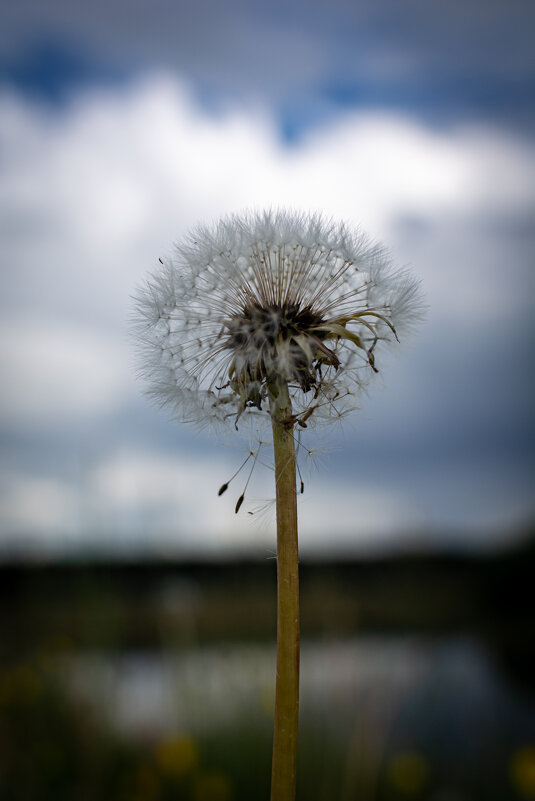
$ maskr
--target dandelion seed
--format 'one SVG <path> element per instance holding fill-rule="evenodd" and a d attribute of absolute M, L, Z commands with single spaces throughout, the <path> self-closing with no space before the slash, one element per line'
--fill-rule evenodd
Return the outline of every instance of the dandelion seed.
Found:
<path fill-rule="evenodd" d="M 263 443 L 260 442 L 256 451 L 251 451 L 230 479 L 221 486 L 218 492 L 218 496 L 221 496 L 227 490 L 229 485 L 245 466 L 251 457 L 254 457 L 243 492 L 238 501 L 235 507 L 235 513 L 237 514 L 244 501 L 246 492 L 248 487 Z"/>
<path fill-rule="evenodd" d="M 247 463 L 251 457 L 255 455 L 254 451 L 250 451 L 248 455 L 245 459 L 240 466 L 231 477 L 231 478 L 220 487 L 218 491 L 218 497 L 225 493 L 228 488 L 229 484 L 233 481 Z M 256 456 L 255 459 L 256 462 Z"/>
<path fill-rule="evenodd" d="M 298 430 L 296 442 L 297 447 L 296 450 L 296 469 L 300 482 L 300 488 L 299 493 L 302 494 L 304 493 L 304 483 L 301 472 L 299 464 L 299 448 L 301 445 L 301 432 L 302 431 Z"/>

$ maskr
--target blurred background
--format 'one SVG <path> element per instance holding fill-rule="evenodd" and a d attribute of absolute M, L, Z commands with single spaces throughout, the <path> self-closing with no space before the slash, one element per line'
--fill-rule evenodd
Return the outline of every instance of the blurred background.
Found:
<path fill-rule="evenodd" d="M 299 799 L 303 801 L 478 800 L 535 798 L 535 667 L 533 577 L 535 558 L 534 445 L 535 57 L 531 0 L 455 0 L 441 5 L 415 0 L 179 2 L 22 0 L 3 4 L 0 37 L 0 441 L 0 797 L 5 801 L 117 798 L 121 801 L 236 801 L 268 798 L 274 677 L 275 551 L 272 472 L 259 464 L 239 515 L 233 514 L 241 477 L 221 499 L 216 490 L 235 472 L 251 445 L 237 438 L 223 442 L 178 425 L 144 399 L 135 376 L 127 323 L 134 289 L 193 225 L 246 209 L 282 206 L 325 213 L 359 226 L 390 247 L 396 260 L 421 278 L 429 306 L 428 320 L 415 335 L 379 364 L 380 374 L 344 428 L 306 433 L 301 467 L 306 489 L 300 500 L 303 634 Z"/>

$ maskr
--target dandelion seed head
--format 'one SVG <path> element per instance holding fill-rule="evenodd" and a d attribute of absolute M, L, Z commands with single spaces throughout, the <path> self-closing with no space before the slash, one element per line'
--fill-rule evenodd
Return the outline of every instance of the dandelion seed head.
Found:
<path fill-rule="evenodd" d="M 140 366 L 149 394 L 179 419 L 202 427 L 209 424 L 235 427 L 237 422 L 269 420 L 267 398 L 269 383 L 280 378 L 288 383 L 295 419 L 304 426 L 338 418 L 357 407 L 359 392 L 377 369 L 377 353 L 421 318 L 423 309 L 418 283 L 405 271 L 396 270 L 387 251 L 360 232 L 317 215 L 304 215 L 281 210 L 227 217 L 213 227 L 199 226 L 164 259 L 137 294 L 133 326 L 140 357 Z"/>

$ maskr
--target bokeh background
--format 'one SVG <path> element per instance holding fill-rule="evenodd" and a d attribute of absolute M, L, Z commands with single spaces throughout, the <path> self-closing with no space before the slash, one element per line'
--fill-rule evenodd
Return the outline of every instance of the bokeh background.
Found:
<path fill-rule="evenodd" d="M 0 689 L 0 790 L 4 799 L 261 799 L 267 797 L 274 630 L 274 528 L 272 473 L 259 465 L 239 516 L 232 511 L 242 486 L 218 499 L 217 490 L 242 461 L 250 444 L 237 438 L 223 443 L 172 422 L 141 395 L 127 324 L 134 289 L 191 226 L 234 212 L 273 205 L 322 212 L 361 226 L 421 278 L 430 311 L 425 325 L 387 359 L 359 410 L 341 429 L 305 434 L 312 456 L 301 463 L 306 488 L 300 503 L 304 619 L 301 799 L 431 798 L 437 800 L 535 798 L 535 730 L 533 689 L 534 417 L 535 14 L 531 0 L 432 3 L 415 0 L 224 2 L 18 0 L 0 5 L 0 231 L 2 260 L 0 303 L 0 543 L 3 644 Z"/>

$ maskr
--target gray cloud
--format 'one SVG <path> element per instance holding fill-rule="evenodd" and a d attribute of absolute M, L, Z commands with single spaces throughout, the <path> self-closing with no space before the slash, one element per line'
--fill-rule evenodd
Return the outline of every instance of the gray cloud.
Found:
<path fill-rule="evenodd" d="M 501 0 L 431 4 L 422 0 L 351 3 L 344 1 L 309 3 L 299 0 L 289 3 L 252 4 L 246 1 L 183 3 L 160 0 L 149 7 L 143 2 L 71 3 L 66 0 L 51 0 L 45 5 L 34 0 L 23 0 L 4 8 L 0 55 L 7 76 L 29 81 L 33 54 L 45 45 L 49 58 L 34 66 L 44 82 L 59 78 L 57 71 L 71 72 L 70 78 L 106 77 L 157 70 L 176 71 L 195 87 L 196 97 L 212 109 L 233 100 L 269 104 L 287 132 L 304 130 L 309 124 L 330 118 L 340 107 L 376 106 L 403 109 L 448 123 L 453 115 L 476 118 L 481 115 L 532 127 L 535 62 L 531 34 L 535 13 L 529 0 L 504 4 Z M 40 79 L 33 75 L 34 88 Z"/>

